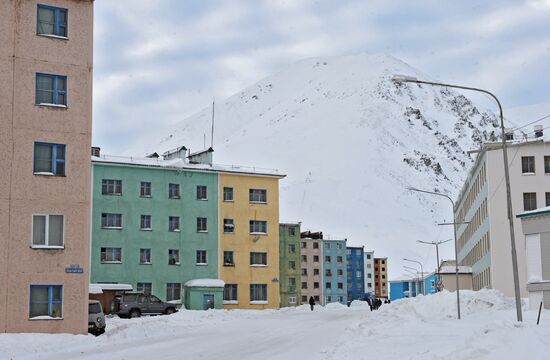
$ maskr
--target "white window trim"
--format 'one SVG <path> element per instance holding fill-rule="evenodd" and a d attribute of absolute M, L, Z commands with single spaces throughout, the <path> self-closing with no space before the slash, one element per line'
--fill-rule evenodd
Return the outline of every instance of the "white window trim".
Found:
<path fill-rule="evenodd" d="M 209 264 L 207 263 L 196 263 L 197 266 L 206 266 Z"/>
<path fill-rule="evenodd" d="M 250 232 L 250 235 L 268 235 L 268 233 L 266 232 Z"/>
<path fill-rule="evenodd" d="M 266 300 L 253 300 L 255 301 L 250 301 L 250 304 L 255 305 L 267 305 L 268 303 L 268 301 Z"/>
<path fill-rule="evenodd" d="M 36 106 L 47 107 L 52 107 L 64 109 L 68 109 L 68 107 L 69 106 L 60 104 L 44 103 L 38 103 L 40 104 L 36 104 Z"/>
<path fill-rule="evenodd" d="M 237 300 L 223 300 L 223 304 L 226 305 L 238 305 L 239 303 L 239 301 Z"/>
<path fill-rule="evenodd" d="M 65 36 L 63 36 L 52 34 L 44 34 L 38 33 L 35 35 L 50 38 L 65 40 L 69 40 L 69 38 Z"/>
<path fill-rule="evenodd" d="M 55 174 L 51 172 L 33 172 L 33 175 L 46 176 L 54 176 Z"/>
<path fill-rule="evenodd" d="M 52 213 L 54 214 L 37 213 L 31 214 L 31 238 L 30 240 L 31 248 L 36 249 L 65 249 L 65 218 L 64 214 Z M 34 245 L 33 243 L 34 227 L 33 229 L 34 224 L 33 219 L 34 221 L 34 216 L 46 216 L 47 218 L 45 229 L 45 237 L 46 243 L 48 243 L 49 233 L 49 215 L 59 216 L 63 216 L 63 232 L 62 237 L 63 245 L 57 245 L 53 246 L 45 244 L 46 245 Z"/>
<path fill-rule="evenodd" d="M 268 267 L 268 265 L 266 264 L 250 264 L 250 267 Z"/>

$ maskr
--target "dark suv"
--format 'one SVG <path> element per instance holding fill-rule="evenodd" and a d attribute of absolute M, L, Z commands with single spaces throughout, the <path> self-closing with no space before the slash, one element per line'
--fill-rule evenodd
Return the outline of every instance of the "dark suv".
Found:
<path fill-rule="evenodd" d="M 142 315 L 150 315 L 171 314 L 177 311 L 174 304 L 162 302 L 157 296 L 140 293 L 131 293 L 127 292 L 116 296 L 114 302 L 114 309 L 116 314 L 120 317 L 139 317 Z"/>

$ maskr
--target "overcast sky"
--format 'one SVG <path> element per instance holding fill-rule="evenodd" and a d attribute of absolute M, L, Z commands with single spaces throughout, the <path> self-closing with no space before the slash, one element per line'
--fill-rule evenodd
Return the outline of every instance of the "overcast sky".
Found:
<path fill-rule="evenodd" d="M 151 144 L 179 121 L 210 105 L 212 98 L 223 99 L 302 58 L 383 52 L 392 55 L 423 71 L 438 80 L 482 87 L 494 91 L 501 99 L 506 108 L 550 102 L 550 0 L 481 1 L 477 0 L 447 1 L 372 1 L 326 1 L 292 0 L 279 1 L 147 0 L 95 0 L 94 57 L 94 145 L 101 146 L 107 153 L 142 155 L 141 144 Z"/>

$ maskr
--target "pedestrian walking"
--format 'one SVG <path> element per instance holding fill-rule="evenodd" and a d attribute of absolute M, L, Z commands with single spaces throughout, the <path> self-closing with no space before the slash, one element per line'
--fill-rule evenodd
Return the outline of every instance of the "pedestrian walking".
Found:
<path fill-rule="evenodd" d="M 315 302 L 314 298 L 312 297 L 314 296 L 310 296 L 309 301 L 310 307 L 312 312 L 314 310 Z"/>

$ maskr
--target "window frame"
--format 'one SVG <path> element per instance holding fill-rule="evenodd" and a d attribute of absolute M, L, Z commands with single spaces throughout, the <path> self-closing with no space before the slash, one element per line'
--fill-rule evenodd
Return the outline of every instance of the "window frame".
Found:
<path fill-rule="evenodd" d="M 268 265 L 267 252 L 250 252 L 249 262 L 251 267 L 267 267 Z"/>
<path fill-rule="evenodd" d="M 523 195 L 523 205 L 524 211 L 529 211 L 537 209 L 537 201 L 536 192 L 524 192 Z M 527 207 L 527 201 L 529 201 L 531 203 L 533 200 L 533 199 L 528 199 L 527 200 L 526 195 L 534 195 L 534 202 L 534 207 L 530 208 Z"/>
<path fill-rule="evenodd" d="M 29 311 L 28 320 L 62 320 L 64 311 L 63 310 L 63 285 L 59 284 L 29 284 Z M 33 288 L 37 289 L 44 288 L 48 288 L 48 298 L 47 302 L 48 306 L 48 315 L 39 315 L 31 317 L 31 312 L 33 304 L 38 304 L 32 301 L 32 292 Z M 60 305 L 60 312 L 59 317 L 53 317 L 53 305 Z M 54 300 L 53 297 L 54 288 L 59 288 L 60 296 L 60 300 Z M 43 301 L 37 303 L 42 304 L 45 302 Z M 42 318 L 45 316 L 50 318 Z"/>
<path fill-rule="evenodd" d="M 223 266 L 235 266 L 234 252 L 230 250 L 224 250 L 223 255 Z M 226 259 L 229 259 L 230 257 L 230 261 L 226 261 Z"/>
<path fill-rule="evenodd" d="M 145 198 L 151 198 L 152 196 L 152 182 L 145 181 L 141 181 L 140 184 L 140 197 Z"/>
<path fill-rule="evenodd" d="M 207 201 L 208 199 L 208 189 L 206 185 L 197 185 L 196 190 L 196 199 L 202 201 Z M 204 189 L 204 195 L 203 193 L 202 189 L 203 191 Z M 204 197 L 201 196 L 205 195 L 204 196 Z"/>
<path fill-rule="evenodd" d="M 63 108 L 68 108 L 68 77 L 65 75 L 61 75 L 35 72 L 35 105 L 42 106 L 49 106 Z M 53 88 L 50 90 L 43 89 L 39 89 L 39 77 L 47 77 L 53 80 Z M 38 102 L 39 98 L 38 95 L 39 91 L 52 91 L 52 101 L 54 101 L 50 103 L 44 102 Z M 64 85 L 64 89 L 59 89 L 59 83 L 62 78 Z M 60 95 L 64 95 L 64 102 L 60 104 L 59 99 Z"/>
<path fill-rule="evenodd" d="M 123 263 L 122 251 L 122 247 L 100 247 L 100 263 L 103 264 L 119 264 Z M 105 260 L 103 254 L 105 254 L 105 259 L 107 256 L 108 250 L 117 250 L 118 248 L 119 260 Z M 110 251 L 110 253 L 116 255 L 116 252 Z"/>
<path fill-rule="evenodd" d="M 122 180 L 110 179 L 102 179 L 102 183 L 101 192 L 102 195 L 111 196 L 122 196 L 123 191 L 122 188 Z M 109 188 L 113 188 L 113 192 L 109 192 Z"/>
<path fill-rule="evenodd" d="M 226 202 L 234 202 L 234 188 L 232 187 L 223 187 L 223 201 Z M 231 195 L 230 198 L 227 196 L 225 196 L 229 194 Z"/>
<path fill-rule="evenodd" d="M 151 265 L 152 263 L 151 257 L 152 253 L 151 248 L 140 248 L 140 253 L 139 264 L 142 265 Z M 148 254 L 148 261 L 143 261 L 143 254 Z"/>
<path fill-rule="evenodd" d="M 257 303 L 266 304 L 268 301 L 268 293 L 267 284 L 250 284 L 250 303 Z M 257 295 L 262 295 L 258 297 Z"/>
<path fill-rule="evenodd" d="M 535 156 L 522 156 L 521 158 L 522 172 L 523 175 L 531 175 L 536 173 Z M 531 170 L 533 171 L 528 171 Z"/>
<path fill-rule="evenodd" d="M 224 234 L 234 234 L 235 232 L 235 230 L 234 219 L 223 218 L 223 230 Z M 231 229 L 229 232 L 228 229 Z"/>
<path fill-rule="evenodd" d="M 238 303 L 238 284 L 225 284 L 224 288 L 223 297 L 223 302 L 226 303 Z M 226 296 L 226 295 L 232 295 L 227 297 Z"/>
<path fill-rule="evenodd" d="M 267 189 L 251 189 L 253 188 L 249 189 L 249 203 L 260 204 L 267 204 Z"/>
<path fill-rule="evenodd" d="M 53 214 L 37 213 L 33 213 L 31 220 L 31 248 L 36 249 L 64 249 L 65 231 L 65 216 L 62 214 Z M 49 220 L 50 216 L 62 216 L 62 245 L 49 245 Z M 34 216 L 41 216 L 45 217 L 45 232 L 44 236 L 45 240 L 45 245 L 40 245 L 34 244 Z"/>
<path fill-rule="evenodd" d="M 201 266 L 208 265 L 208 255 L 207 250 L 196 250 L 196 261 L 195 265 Z M 203 256 L 204 254 L 204 259 L 203 258 L 202 254 Z M 200 259 L 201 261 L 199 261 Z M 204 261 L 202 261 L 203 259 Z"/>
<path fill-rule="evenodd" d="M 167 302 L 181 300 L 182 290 L 181 292 L 182 288 L 181 283 L 168 283 L 167 281 L 166 286 L 166 300 Z M 177 295 L 177 297 L 173 297 L 173 295 Z"/>
<path fill-rule="evenodd" d="M 179 249 L 168 249 L 168 265 L 173 266 L 181 265 L 180 264 L 180 253 Z M 174 256 L 177 255 L 177 258 Z M 171 261 L 174 260 L 173 262 Z"/>
<path fill-rule="evenodd" d="M 267 225 L 267 221 L 265 220 L 250 220 L 249 223 L 249 233 L 252 235 L 267 235 L 268 233 Z M 264 231 L 261 231 L 263 226 Z M 261 230 L 259 231 L 254 231 L 256 230 Z M 259 228 L 256 227 L 260 226 L 259 227 Z"/>
<path fill-rule="evenodd" d="M 38 141 L 35 140 L 33 148 L 33 175 L 42 175 L 55 176 L 66 177 L 67 150 L 67 146 L 64 144 L 51 143 Z M 51 160 L 51 165 L 50 172 L 46 172 L 36 171 L 36 161 L 37 163 L 36 154 L 36 145 L 44 145 L 51 146 L 52 155 Z M 57 156 L 59 146 L 63 149 L 63 159 L 59 159 Z M 57 164 L 63 164 L 63 173 L 58 175 L 57 171 Z"/>
<path fill-rule="evenodd" d="M 65 8 L 42 4 L 37 4 L 36 30 L 36 35 L 41 36 L 63 39 L 68 40 L 68 25 L 69 18 L 68 14 L 69 10 Z M 40 8 L 54 11 L 53 33 L 43 33 L 39 31 L 40 18 L 39 16 Z M 65 14 L 65 22 L 63 26 L 61 19 L 61 14 L 63 11 Z M 63 27 L 65 31 L 64 35 L 61 35 L 60 30 Z"/>
<path fill-rule="evenodd" d="M 122 229 L 123 227 L 123 215 L 118 213 L 101 213 L 101 228 L 104 229 Z M 119 226 L 109 226 L 108 223 L 108 217 L 109 215 L 116 216 L 120 219 L 120 223 Z M 104 223 L 104 217 L 106 220 L 105 220 L 107 224 L 106 226 Z"/>
<path fill-rule="evenodd" d="M 174 183 L 169 183 L 168 186 L 168 198 L 171 199 L 181 199 L 180 184 Z"/>
<path fill-rule="evenodd" d="M 138 292 L 148 296 L 152 294 L 152 289 L 153 291 L 152 284 L 153 286 L 152 282 L 137 282 L 136 285 L 136 292 Z M 149 291 L 145 291 L 145 288 L 149 287 Z M 140 289 L 141 286 L 141 291 Z"/>
<path fill-rule="evenodd" d="M 140 231 L 152 231 L 152 215 L 142 214 L 140 216 Z M 144 219 L 146 223 L 148 220 L 148 227 L 144 227 Z"/>
<path fill-rule="evenodd" d="M 180 232 L 181 230 L 181 226 L 180 217 L 178 216 L 169 216 L 168 223 L 169 221 L 168 231 L 171 232 Z M 172 222 L 177 220 L 177 227 L 172 228 Z"/>
<path fill-rule="evenodd" d="M 208 221 L 206 217 L 197 217 L 196 220 L 196 232 L 199 233 L 207 233 L 208 231 Z"/>

